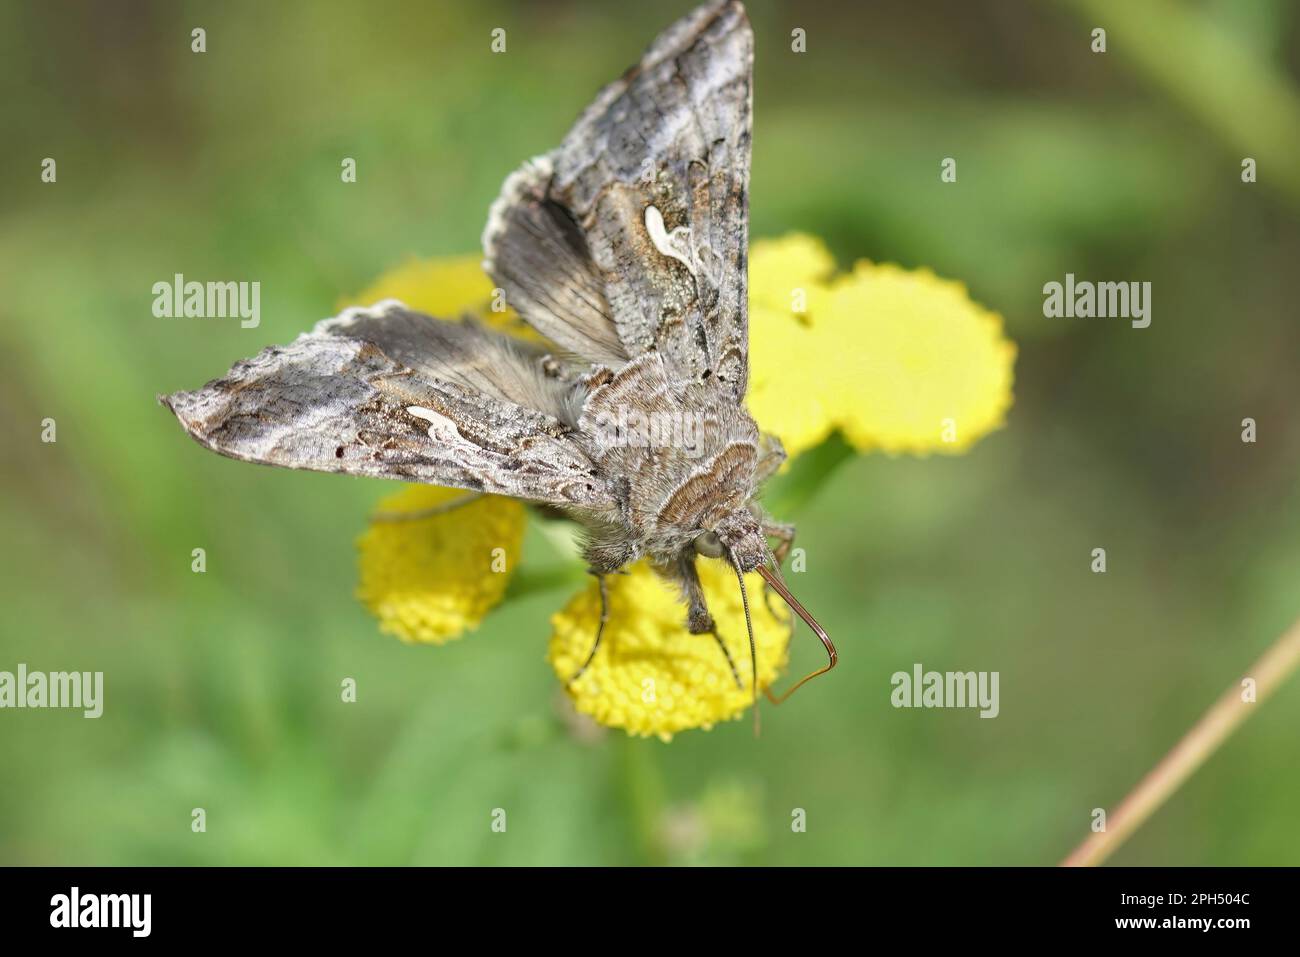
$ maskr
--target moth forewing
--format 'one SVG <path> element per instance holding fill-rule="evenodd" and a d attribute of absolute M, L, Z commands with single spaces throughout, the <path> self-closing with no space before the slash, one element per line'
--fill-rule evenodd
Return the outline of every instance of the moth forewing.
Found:
<path fill-rule="evenodd" d="M 484 329 L 435 320 L 390 301 L 367 309 L 351 309 L 284 347 L 269 347 L 198 390 L 159 397 L 191 436 L 206 447 L 228 457 L 277 466 L 419 482 L 486 492 L 556 505 L 600 510 L 615 503 L 605 480 L 572 437 L 571 430 L 550 413 L 518 403 L 536 396 L 543 359 Z M 378 342 L 406 360 L 397 362 Z M 490 359 L 494 370 L 481 368 Z"/>

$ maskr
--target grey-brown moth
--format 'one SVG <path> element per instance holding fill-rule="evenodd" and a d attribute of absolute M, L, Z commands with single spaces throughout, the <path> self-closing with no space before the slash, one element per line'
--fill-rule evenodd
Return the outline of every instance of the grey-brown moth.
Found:
<path fill-rule="evenodd" d="M 778 567 L 793 542 L 794 526 L 773 521 L 756 501 L 756 491 L 786 458 L 779 441 L 761 434 L 744 405 L 748 368 L 747 267 L 753 37 L 742 4 L 733 0 L 700 6 L 663 32 L 629 71 L 599 92 L 557 149 L 527 162 L 506 180 L 483 233 L 484 267 L 513 309 L 554 347 L 538 347 L 467 321 L 438 320 L 390 300 L 325 320 L 287 346 L 269 347 L 198 390 L 160 398 L 197 442 L 225 456 L 264 464 L 426 483 L 518 498 L 560 510 L 585 529 L 584 555 L 606 598 L 605 577 L 642 558 L 682 591 L 689 631 L 718 637 L 696 569 L 697 557 L 722 558 L 733 566 L 748 612 L 743 573 L 756 570 L 817 633 L 830 657 L 821 675 L 837 662 L 830 639 L 784 587 Z M 627 422 L 690 423 L 690 429 L 629 430 Z M 758 688 L 751 627 L 751 683 Z M 587 664 L 598 649 L 604 613 Z"/>

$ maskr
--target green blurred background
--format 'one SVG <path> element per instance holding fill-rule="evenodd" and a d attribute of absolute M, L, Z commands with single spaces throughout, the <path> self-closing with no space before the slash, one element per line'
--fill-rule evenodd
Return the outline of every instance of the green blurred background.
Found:
<path fill-rule="evenodd" d="M 1300 196 L 1299 9 L 1288 1 L 752 3 L 757 45 L 751 234 L 805 230 L 826 238 L 844 265 L 860 256 L 934 268 L 1004 315 L 1021 352 L 1009 425 L 960 458 L 854 458 L 793 515 L 811 560 L 799 594 L 840 643 L 842 667 L 767 716 L 759 741 L 744 721 L 662 742 L 573 732 L 545 654 L 549 617 L 573 588 L 545 582 L 558 558 L 545 536 L 530 531 L 519 588 L 476 634 L 442 648 L 410 648 L 381 635 L 355 598 L 354 540 L 388 483 L 249 467 L 200 450 L 154 402 L 155 393 L 196 386 L 267 343 L 287 341 L 406 256 L 471 253 L 503 177 L 523 159 L 555 145 L 579 110 L 689 3 L 2 3 L 0 11 L 4 151 L 0 151 L 0 421 L 4 447 L 1 669 L 105 671 L 106 711 L 97 722 L 63 711 L 0 712 L 0 864 L 567 863 L 1053 864 L 1088 832 L 1093 807 L 1111 807 L 1300 612 L 1296 274 Z M 1294 864 L 1300 862 L 1300 682 L 1291 682 L 1113 860 L 1129 864 Z M 917 662 L 938 670 L 1000 670 L 1002 715 L 892 709 L 888 676 Z M 1153 282 L 1153 325 L 1043 319 L 1041 285 L 1069 272 L 1083 278 Z M 151 285 L 174 275 L 262 281 L 262 324 L 153 318 Z M 803 630 L 793 669 L 816 664 L 819 651 Z M 958 158 L 958 184 L 939 183 L 942 157 Z M 359 182 L 339 183 L 341 157 L 358 159 Z M 1109 573 L 1089 572 L 1090 550 L 1108 548 Z M 507 28 L 508 53 L 489 53 L 489 31 Z M 1258 160 L 1259 183 L 1240 182 L 1241 157 Z M 57 185 L 39 182 L 43 157 L 58 159 Z M 1090 52 L 1092 27 L 1107 27 L 1109 52 Z M 1239 441 L 1244 416 L 1259 421 L 1258 444 Z M 355 677 L 360 700 L 341 704 L 339 682 Z M 192 27 L 206 28 L 208 53 L 190 53 Z M 42 418 L 57 419 L 58 443 L 40 443 Z M 190 808 L 207 809 L 207 833 L 191 833 Z M 207 574 L 190 573 L 192 548 L 207 549 Z M 792 28 L 807 30 L 808 53 L 790 52 Z M 494 807 L 508 810 L 508 833 L 490 832 Z M 807 810 L 807 833 L 791 833 L 791 809 Z"/>

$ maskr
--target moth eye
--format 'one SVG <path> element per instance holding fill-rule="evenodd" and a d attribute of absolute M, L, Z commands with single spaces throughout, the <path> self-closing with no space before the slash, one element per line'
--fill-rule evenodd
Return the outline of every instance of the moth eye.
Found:
<path fill-rule="evenodd" d="M 696 552 L 707 557 L 721 558 L 723 554 L 723 549 L 721 541 L 715 532 L 707 531 L 697 536 L 694 540 L 693 544 Z"/>

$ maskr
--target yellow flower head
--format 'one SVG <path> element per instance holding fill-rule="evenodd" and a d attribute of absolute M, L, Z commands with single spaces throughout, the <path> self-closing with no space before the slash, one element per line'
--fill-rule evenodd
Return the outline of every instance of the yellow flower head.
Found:
<path fill-rule="evenodd" d="M 379 620 L 381 630 L 409 642 L 441 644 L 477 627 L 489 610 L 501 600 L 518 558 L 526 521 L 522 504 L 499 496 L 481 496 L 465 504 L 466 492 L 417 484 L 381 501 L 379 514 L 359 540 L 360 574 L 358 597 Z"/>
<path fill-rule="evenodd" d="M 656 735 L 667 741 L 675 732 L 736 718 L 753 703 L 749 644 L 739 586 L 733 569 L 721 560 L 701 559 L 697 567 L 717 629 L 735 665 L 735 674 L 712 634 L 692 635 L 684 628 L 685 610 L 676 589 L 659 578 L 644 562 L 631 566 L 626 574 L 607 576 L 609 615 L 597 653 L 585 672 L 567 687 L 577 710 L 590 715 L 598 722 L 640 736 Z M 591 651 L 599 627 L 600 603 L 598 583 L 594 581 L 552 617 L 553 632 L 548 657 L 560 680 L 567 681 L 581 668 Z M 774 681 L 786 664 L 791 629 L 786 618 L 773 616 L 764 599 L 762 578 L 753 573 L 745 578 L 755 639 L 760 692 Z"/>
<path fill-rule="evenodd" d="M 829 278 L 829 255 L 818 241 L 797 235 L 753 244 L 750 275 L 761 284 L 761 294 L 750 298 L 751 366 L 748 405 L 761 427 L 780 437 L 791 456 L 817 444 L 838 428 L 859 451 L 958 453 L 1001 424 L 1010 405 L 1015 345 L 1002 336 L 1002 318 L 971 301 L 962 283 L 937 278 L 932 272 L 859 261 L 847 275 Z"/>
<path fill-rule="evenodd" d="M 751 252 L 749 279 L 749 310 L 758 309 L 789 313 L 806 325 L 815 322 L 826 306 L 827 284 L 835 270 L 835 260 L 823 243 L 817 238 L 801 233 L 792 233 L 778 240 L 757 241 Z"/>
<path fill-rule="evenodd" d="M 835 276 L 833 259 L 819 239 L 797 234 L 753 244 L 750 260 L 750 383 L 747 404 L 762 428 L 779 436 L 792 458 L 839 430 L 857 449 L 923 453 L 961 451 L 1001 424 L 1010 403 L 1015 346 L 1003 337 L 1001 318 L 973 303 L 959 283 L 939 279 L 928 271 L 860 262 L 847 274 Z M 697 564 L 704 591 L 740 683 L 713 635 L 689 635 L 679 594 L 642 563 L 606 579 L 610 610 L 599 650 L 587 670 L 566 688 L 578 711 L 634 735 L 669 736 L 737 717 L 753 703 L 749 646 L 738 586 L 729 565 L 704 558 Z M 381 630 L 411 642 L 441 643 L 475 627 L 502 596 L 518 556 L 526 519 L 521 503 L 489 495 L 452 508 L 467 493 L 417 485 L 381 502 L 380 512 L 429 513 L 415 520 L 374 522 L 360 540 L 361 569 L 360 598 L 379 619 Z M 472 315 L 502 331 L 538 339 L 513 313 L 501 310 L 475 256 L 403 264 L 346 305 L 393 297 L 434 316 Z M 594 580 L 554 616 L 548 660 L 566 683 L 579 669 L 592 649 L 600 619 L 599 586 Z M 761 578 L 747 576 L 761 690 L 773 682 L 787 664 L 790 620 L 769 611 Z"/>
<path fill-rule="evenodd" d="M 963 284 L 937 278 L 932 272 L 859 261 L 851 272 L 832 283 L 825 335 L 848 344 L 847 355 L 834 365 L 830 379 L 838 424 L 848 440 L 862 452 L 877 448 L 887 452 L 961 452 L 1001 424 L 1011 403 L 1012 370 L 1017 349 L 1002 335 L 1002 318 L 972 302 Z"/>

